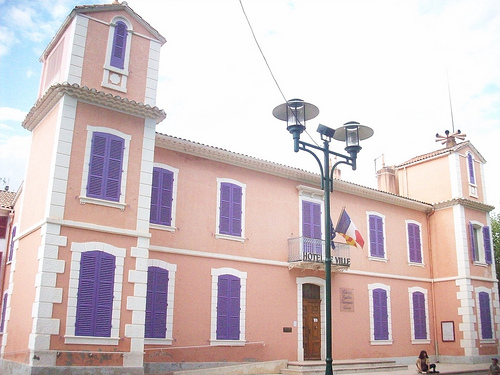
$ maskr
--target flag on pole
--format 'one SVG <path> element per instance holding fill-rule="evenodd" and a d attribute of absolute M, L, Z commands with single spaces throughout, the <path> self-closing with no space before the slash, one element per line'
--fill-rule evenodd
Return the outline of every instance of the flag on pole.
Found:
<path fill-rule="evenodd" d="M 337 224 L 336 233 L 340 234 L 346 239 L 346 243 L 352 246 L 357 247 L 358 244 L 362 249 L 364 245 L 364 240 L 354 224 L 345 210 L 344 207 L 340 216 Z"/>

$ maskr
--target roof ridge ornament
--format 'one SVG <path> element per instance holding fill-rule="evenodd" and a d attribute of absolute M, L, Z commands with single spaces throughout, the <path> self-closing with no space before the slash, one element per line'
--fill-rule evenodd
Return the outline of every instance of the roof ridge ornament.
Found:
<path fill-rule="evenodd" d="M 465 140 L 466 134 L 462 134 L 460 130 L 458 130 L 452 134 L 451 135 L 449 130 L 445 130 L 445 136 L 443 136 L 438 133 L 436 133 L 436 142 L 441 142 L 441 144 L 446 145 L 445 148 L 449 148 L 454 146 L 457 144 L 456 139 L 463 140 Z"/>

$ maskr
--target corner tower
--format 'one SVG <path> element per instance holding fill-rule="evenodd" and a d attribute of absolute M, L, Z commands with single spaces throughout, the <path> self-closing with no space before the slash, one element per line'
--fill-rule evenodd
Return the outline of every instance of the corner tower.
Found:
<path fill-rule="evenodd" d="M 110 4 L 75 7 L 41 56 L 42 70 L 38 99 L 23 123 L 23 127 L 31 132 L 32 140 L 26 180 L 23 190 L 22 207 L 15 216 L 16 235 L 13 241 L 13 258 L 6 268 L 4 285 L 8 285 L 4 332 L 1 347 L 0 373 L 32 373 L 46 369 L 52 373 L 91 366 L 116 367 L 131 374 L 143 374 L 144 325 L 149 239 L 149 215 L 156 125 L 165 118 L 165 112 L 155 107 L 160 50 L 166 40 L 124 2 Z"/>

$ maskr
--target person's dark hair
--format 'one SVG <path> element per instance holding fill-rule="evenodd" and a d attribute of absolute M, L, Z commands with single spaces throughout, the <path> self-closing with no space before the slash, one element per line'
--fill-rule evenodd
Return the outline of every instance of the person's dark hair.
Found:
<path fill-rule="evenodd" d="M 422 350 L 419 355 L 420 360 L 421 359 L 428 358 L 428 356 L 425 350 Z"/>

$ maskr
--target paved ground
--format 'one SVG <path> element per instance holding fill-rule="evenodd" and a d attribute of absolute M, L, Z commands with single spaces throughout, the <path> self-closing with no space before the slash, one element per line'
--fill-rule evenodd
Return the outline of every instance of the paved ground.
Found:
<path fill-rule="evenodd" d="M 488 373 L 489 363 L 473 364 L 457 364 L 441 363 L 437 363 L 437 370 L 441 373 L 438 375 L 453 374 L 465 374 L 469 373 L 482 374 L 487 375 Z M 400 370 L 396 371 L 384 372 L 384 374 L 397 375 L 419 375 L 414 365 L 410 365 L 407 370 Z M 374 375 L 381 374 L 380 372 L 357 372 L 356 375 Z"/>

